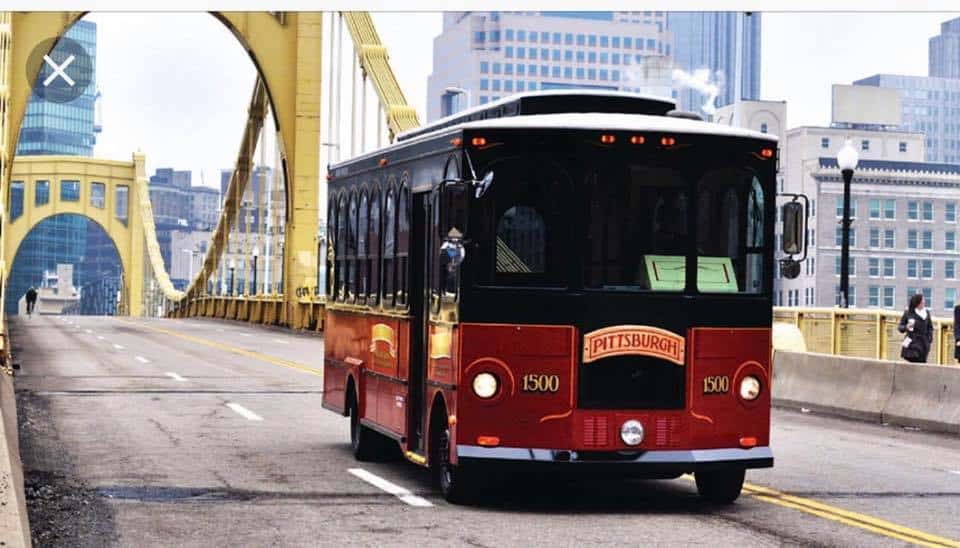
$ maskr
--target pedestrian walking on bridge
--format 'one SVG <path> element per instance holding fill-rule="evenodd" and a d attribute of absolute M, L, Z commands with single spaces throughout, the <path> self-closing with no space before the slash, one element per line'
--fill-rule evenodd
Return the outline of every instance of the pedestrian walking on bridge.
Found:
<path fill-rule="evenodd" d="M 908 308 L 902 316 L 897 329 L 905 335 L 901 348 L 901 357 L 909 362 L 926 363 L 933 339 L 933 331 L 932 316 L 925 306 L 923 294 L 915 294 L 910 299 Z"/>
<path fill-rule="evenodd" d="M 32 316 L 35 306 L 36 301 L 38 296 L 37 291 L 32 285 L 25 293 L 27 309 L 27 314 Z"/>

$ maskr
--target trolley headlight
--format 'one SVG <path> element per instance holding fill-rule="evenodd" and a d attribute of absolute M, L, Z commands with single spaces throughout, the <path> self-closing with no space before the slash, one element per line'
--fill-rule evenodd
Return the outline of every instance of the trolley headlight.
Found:
<path fill-rule="evenodd" d="M 639 445 L 643 441 L 644 435 L 644 427 L 639 421 L 630 419 L 624 422 L 621 427 L 620 432 L 621 439 L 626 445 L 633 446 Z"/>
<path fill-rule="evenodd" d="M 745 400 L 751 401 L 756 399 L 760 395 L 761 389 L 761 382 L 754 376 L 746 376 L 741 380 L 740 389 L 740 397 Z"/>
<path fill-rule="evenodd" d="M 499 383 L 496 376 L 487 372 L 482 372 L 473 377 L 472 388 L 476 396 L 482 399 L 488 399 L 493 397 L 497 392 Z"/>

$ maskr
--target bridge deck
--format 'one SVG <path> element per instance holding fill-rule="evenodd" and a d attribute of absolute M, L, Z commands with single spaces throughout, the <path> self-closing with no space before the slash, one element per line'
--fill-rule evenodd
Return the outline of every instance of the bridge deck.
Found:
<path fill-rule="evenodd" d="M 645 544 L 778 545 L 788 543 L 835 545 L 896 545 L 921 539 L 916 531 L 960 540 L 960 439 L 785 412 L 775 412 L 773 437 L 776 468 L 748 473 L 749 493 L 731 508 L 712 508 L 699 501 L 691 481 L 619 482 L 604 485 L 540 483 L 515 488 L 476 508 L 451 506 L 441 499 L 425 471 L 406 463 L 356 463 L 349 454 L 347 421 L 321 408 L 322 337 L 212 320 L 151 320 L 84 317 L 13 319 L 13 344 L 23 367 L 17 378 L 23 456 L 29 492 L 46 484 L 55 496 L 30 495 L 33 538 L 46 533 L 47 543 L 99 545 L 107 538 L 120 545 L 321 545 L 334 544 L 447 546 L 452 544 L 497 545 L 604 545 Z M 425 498 L 432 506 L 415 508 L 346 472 L 359 467 Z M 51 506 L 75 510 L 70 520 L 61 520 Z"/>

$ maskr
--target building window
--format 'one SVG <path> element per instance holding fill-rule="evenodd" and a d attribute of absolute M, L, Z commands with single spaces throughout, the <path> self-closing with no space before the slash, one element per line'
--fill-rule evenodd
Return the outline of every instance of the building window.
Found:
<path fill-rule="evenodd" d="M 763 133 L 768 133 L 768 127 L 767 123 L 761 123 L 760 128 L 760 132 Z"/>
<path fill-rule="evenodd" d="M 563 72 L 563 77 L 566 79 L 572 79 L 573 77 L 573 71 L 572 67 L 564 67 Z"/>
<path fill-rule="evenodd" d="M 492 90 L 495 91 L 500 91 L 501 89 L 501 84 L 500 80 L 493 80 L 492 83 Z"/>
<path fill-rule="evenodd" d="M 585 69 L 581 67 L 580 67 L 576 69 L 576 78 L 579 80 L 583 80 L 585 76 Z"/>
<path fill-rule="evenodd" d="M 585 62 L 586 57 L 586 53 L 583 51 L 577 51 L 576 54 L 576 62 L 581 63 Z"/>
<path fill-rule="evenodd" d="M 868 307 L 879 307 L 880 303 L 880 287 L 876 286 L 869 286 L 868 291 Z"/>
<path fill-rule="evenodd" d="M 880 258 L 871 257 L 868 261 L 868 273 L 870 277 L 880 277 Z"/>
<path fill-rule="evenodd" d="M 600 47 L 605 48 L 609 47 L 609 37 L 605 35 L 603 35 L 599 37 L 599 39 Z"/>
<path fill-rule="evenodd" d="M 561 76 L 561 70 L 562 70 L 560 66 L 555 65 L 551 67 L 551 77 L 556 78 L 560 78 Z"/>
<path fill-rule="evenodd" d="M 513 69 L 514 65 L 511 63 L 505 63 L 504 66 L 504 75 L 513 75 Z"/>
<path fill-rule="evenodd" d="M 843 232 L 842 227 L 837 226 L 835 234 L 835 246 L 842 246 L 842 236 Z M 856 229 L 851 227 L 849 230 L 849 243 L 850 247 L 856 247 Z"/>
<path fill-rule="evenodd" d="M 932 222 L 934 217 L 933 206 L 933 202 L 923 202 L 922 209 L 922 221 Z"/>
<path fill-rule="evenodd" d="M 514 50 L 512 46 L 507 46 L 505 49 L 505 58 L 512 59 L 514 56 Z M 522 58 L 522 47 L 520 50 L 520 56 L 518 57 Z"/>
<path fill-rule="evenodd" d="M 944 264 L 944 278 L 950 280 L 956 279 L 956 262 L 952 260 L 946 260 Z"/>
<path fill-rule="evenodd" d="M 48 180 L 39 180 L 35 182 L 35 206 L 41 206 L 49 203 L 50 195 L 50 184 Z"/>
<path fill-rule="evenodd" d="M 561 33 L 557 32 L 552 33 L 552 43 L 558 45 L 562 43 L 561 37 Z"/>
<path fill-rule="evenodd" d="M 888 278 L 895 278 L 895 260 L 892 258 L 883 258 L 883 277 Z"/>
<path fill-rule="evenodd" d="M 564 50 L 564 61 L 567 62 L 572 62 L 573 60 L 573 51 L 571 50 Z"/>
<path fill-rule="evenodd" d="M 73 180 L 63 180 L 61 183 L 60 201 L 80 201 L 80 182 Z"/>
<path fill-rule="evenodd" d="M 894 308 L 894 301 L 895 287 L 885 286 L 883 289 L 883 307 L 889 309 Z"/>
<path fill-rule="evenodd" d="M 583 34 L 577 34 L 576 39 L 576 44 L 579 46 L 585 46 L 586 42 L 586 36 Z"/>
<path fill-rule="evenodd" d="M 920 267 L 920 277 L 924 279 L 933 279 L 933 261 L 929 259 L 925 259 L 921 260 Z"/>
<path fill-rule="evenodd" d="M 98 182 L 91 183 L 90 205 L 95 208 L 102 209 L 105 207 L 105 184 Z"/>
<path fill-rule="evenodd" d="M 633 47 L 632 42 L 632 38 L 630 37 L 623 37 L 623 48 L 627 49 L 631 49 Z"/>
<path fill-rule="evenodd" d="M 899 151 L 903 153 L 907 152 L 907 143 L 902 141 L 900 142 L 899 143 Z"/>
<path fill-rule="evenodd" d="M 505 32 L 505 40 L 508 41 L 513 41 L 514 39 L 514 30 L 512 29 L 506 29 Z"/>
<path fill-rule="evenodd" d="M 519 47 L 518 49 L 517 47 L 517 56 L 516 54 L 517 59 L 526 59 L 525 49 L 523 47 Z"/>
<path fill-rule="evenodd" d="M 612 37 L 612 47 L 615 48 L 620 48 L 621 46 L 620 38 L 619 36 L 616 36 Z"/>
<path fill-rule="evenodd" d="M 929 250 L 933 248 L 933 240 L 932 231 L 923 231 L 922 236 L 922 249 Z"/>
<path fill-rule="evenodd" d="M 128 217 L 129 187 L 125 185 L 120 185 L 115 188 L 115 217 L 126 225 Z"/>
<path fill-rule="evenodd" d="M 869 147 L 870 143 L 869 140 L 862 140 L 861 143 L 861 149 L 864 151 L 869 151 Z"/>
<path fill-rule="evenodd" d="M 884 201 L 884 218 L 888 220 L 895 220 L 896 214 L 896 201 L 892 199 L 888 199 Z"/>
<path fill-rule="evenodd" d="M 513 92 L 513 81 L 511 80 L 505 80 L 503 84 L 503 91 L 506 92 Z"/>
<path fill-rule="evenodd" d="M 13 221 L 23 214 L 24 206 L 24 181 L 11 181 L 10 200 L 10 220 Z"/>
<path fill-rule="evenodd" d="M 945 203 L 945 222 L 956 222 L 956 203 L 952 202 Z"/>
<path fill-rule="evenodd" d="M 587 70 L 587 79 L 593 81 L 597 79 L 597 70 L 592 68 Z"/>
<path fill-rule="evenodd" d="M 916 230 L 908 230 L 908 236 L 907 249 L 918 249 L 918 234 Z"/>
<path fill-rule="evenodd" d="M 588 55 L 588 63 L 594 64 L 597 60 L 597 56 L 596 52 L 589 52 Z"/>
<path fill-rule="evenodd" d="M 848 262 L 849 268 L 848 266 L 849 276 L 856 276 L 856 262 L 854 257 L 849 257 Z M 835 256 L 835 275 L 840 277 L 841 273 L 841 256 Z"/>
<path fill-rule="evenodd" d="M 880 229 L 872 226 L 869 230 L 869 247 L 874 248 L 880 248 Z"/>
<path fill-rule="evenodd" d="M 945 234 L 945 250 L 952 251 L 956 249 L 956 233 L 953 231 L 946 231 Z"/>
<path fill-rule="evenodd" d="M 481 61 L 483 62 L 480 62 L 480 70 L 481 74 L 487 74 L 489 71 L 489 62 L 485 61 Z"/>
<path fill-rule="evenodd" d="M 493 65 L 493 74 L 497 75 L 501 74 L 501 64 L 498 62 L 494 62 Z"/>
<path fill-rule="evenodd" d="M 489 90 L 489 80 L 487 79 L 481 79 L 480 82 L 479 88 L 481 91 L 485 91 Z"/>
<path fill-rule="evenodd" d="M 591 47 L 596 47 L 597 45 L 597 36 L 592 34 L 588 36 L 588 46 Z"/>
<path fill-rule="evenodd" d="M 914 201 L 908 201 L 907 206 L 908 206 L 907 219 L 914 221 L 919 220 L 919 213 L 918 202 Z"/>
<path fill-rule="evenodd" d="M 944 308 L 947 310 L 952 310 L 954 307 L 956 295 L 956 288 L 945 288 L 944 293 Z"/>
<path fill-rule="evenodd" d="M 836 197 L 836 218 L 842 218 L 844 210 L 843 207 L 843 197 Z M 857 202 L 856 198 L 852 197 L 850 199 L 850 219 L 857 219 Z"/>
<path fill-rule="evenodd" d="M 848 291 L 848 299 L 849 297 L 848 306 L 851 307 L 856 307 L 855 290 L 855 286 L 850 285 Z M 842 296 L 839 284 L 835 288 L 835 306 L 842 306 Z"/>
<path fill-rule="evenodd" d="M 552 52 L 551 60 L 555 62 L 559 62 L 561 59 L 561 51 L 558 49 L 553 49 Z"/>
<path fill-rule="evenodd" d="M 564 44 L 567 45 L 573 45 L 574 41 L 574 38 L 572 33 L 566 33 L 564 36 Z"/>
<path fill-rule="evenodd" d="M 918 261 L 915 259 L 908 259 L 907 262 L 907 277 L 913 279 L 918 278 Z"/>
<path fill-rule="evenodd" d="M 830 139 L 826 137 L 822 137 L 824 138 L 821 138 L 821 148 L 824 149 L 828 149 L 830 145 Z"/>
<path fill-rule="evenodd" d="M 877 199 L 870 199 L 868 211 L 869 219 L 874 220 L 879 220 L 881 217 L 881 200 Z"/>

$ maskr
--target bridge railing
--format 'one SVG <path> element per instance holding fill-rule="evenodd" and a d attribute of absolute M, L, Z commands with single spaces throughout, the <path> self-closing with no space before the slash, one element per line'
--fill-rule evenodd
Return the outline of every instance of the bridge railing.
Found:
<path fill-rule="evenodd" d="M 811 352 L 889 360 L 899 360 L 901 344 L 904 336 L 898 330 L 898 324 L 903 312 L 872 309 L 774 307 L 774 323 L 794 324 L 803 335 L 807 350 Z M 934 316 L 934 340 L 927 363 L 950 365 L 957 365 L 954 356 L 955 343 L 953 321 L 949 318 L 938 318 Z"/>

